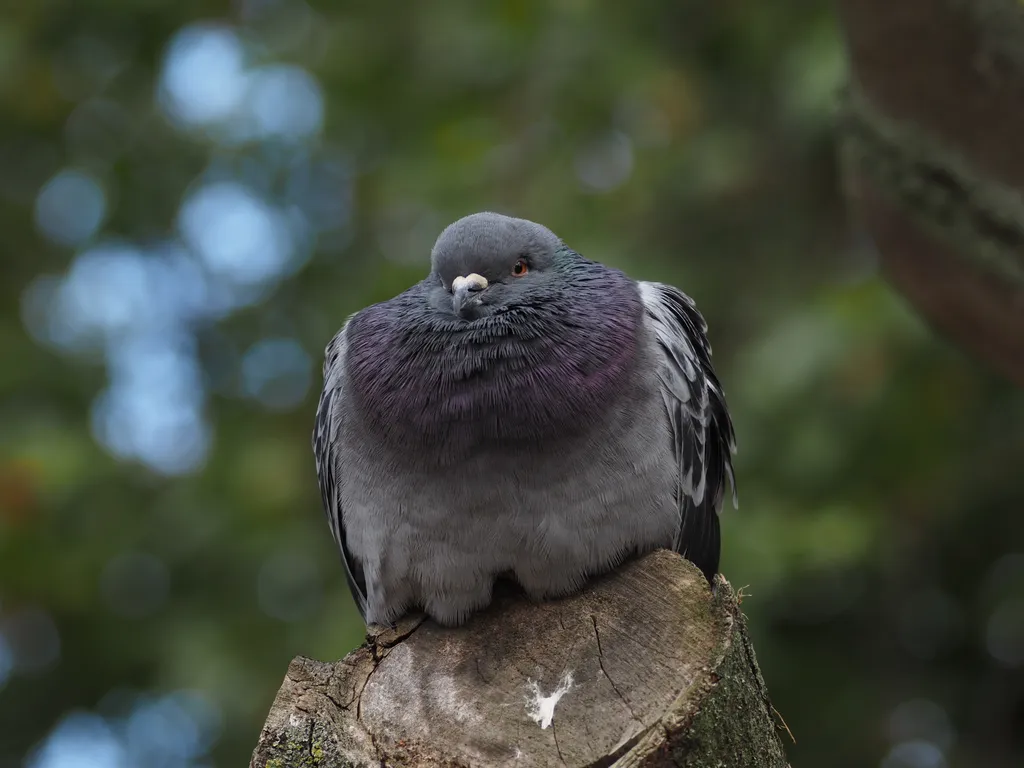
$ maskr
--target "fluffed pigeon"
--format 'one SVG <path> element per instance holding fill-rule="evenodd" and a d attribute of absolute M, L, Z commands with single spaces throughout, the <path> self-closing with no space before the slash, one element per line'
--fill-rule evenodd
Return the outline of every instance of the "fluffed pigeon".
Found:
<path fill-rule="evenodd" d="M 620 271 L 582 257 L 540 224 L 492 213 L 476 213 L 447 226 L 432 249 L 430 275 L 403 293 L 353 314 L 326 348 L 323 389 L 312 440 L 324 506 L 359 612 L 368 624 L 388 624 L 417 607 L 443 625 L 457 625 L 490 602 L 495 577 L 512 576 L 534 600 L 567 595 L 631 555 L 670 547 L 697 565 L 713 585 L 720 557 L 720 513 L 727 476 L 736 498 L 731 456 L 735 449 L 733 426 L 712 363 L 705 322 L 690 298 L 670 285 L 634 281 Z"/>

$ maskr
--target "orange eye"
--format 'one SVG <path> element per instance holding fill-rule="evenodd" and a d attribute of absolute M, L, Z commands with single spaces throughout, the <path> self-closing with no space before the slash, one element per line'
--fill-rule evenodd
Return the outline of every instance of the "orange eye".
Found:
<path fill-rule="evenodd" d="M 517 260 L 512 269 L 511 275 L 519 277 L 526 275 L 528 273 L 529 269 L 525 261 L 521 259 Z"/>

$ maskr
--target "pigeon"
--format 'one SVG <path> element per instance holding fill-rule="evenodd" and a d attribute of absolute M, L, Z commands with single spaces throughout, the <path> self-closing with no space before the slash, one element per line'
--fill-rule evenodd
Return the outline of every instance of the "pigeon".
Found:
<path fill-rule="evenodd" d="M 368 625 L 390 625 L 410 611 L 421 611 L 443 626 L 457 626 L 490 603 L 496 579 L 513 579 L 534 601 L 569 595 L 630 557 L 660 548 L 673 549 L 700 568 L 713 589 L 720 558 L 720 514 L 727 477 L 736 506 L 734 428 L 712 363 L 706 323 L 691 298 L 670 285 L 633 280 L 620 271 L 582 257 L 541 224 L 486 211 L 454 221 L 435 240 L 428 277 L 397 296 L 354 313 L 326 347 L 322 388 L 312 441 L 324 509 L 360 615 Z"/>

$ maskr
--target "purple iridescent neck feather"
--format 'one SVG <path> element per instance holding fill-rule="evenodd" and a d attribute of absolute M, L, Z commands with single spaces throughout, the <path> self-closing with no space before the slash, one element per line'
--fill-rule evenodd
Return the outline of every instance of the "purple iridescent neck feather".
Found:
<path fill-rule="evenodd" d="M 389 442 L 447 449 L 456 453 L 488 446 L 511 446 L 520 441 L 546 440 L 585 432 L 629 386 L 642 328 L 643 306 L 636 284 L 625 275 L 566 250 L 546 288 L 532 295 L 529 303 L 512 306 L 500 313 L 468 322 L 430 306 L 428 297 L 433 284 L 431 277 L 389 301 L 365 309 L 353 318 L 348 329 L 347 369 L 358 414 L 370 428 Z"/>

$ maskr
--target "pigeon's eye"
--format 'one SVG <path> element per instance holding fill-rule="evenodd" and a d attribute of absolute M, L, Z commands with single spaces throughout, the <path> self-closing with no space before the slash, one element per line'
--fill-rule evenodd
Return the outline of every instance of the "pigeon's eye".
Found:
<path fill-rule="evenodd" d="M 518 259 L 513 266 L 511 274 L 514 276 L 519 277 L 526 275 L 529 270 L 526 260 Z"/>

